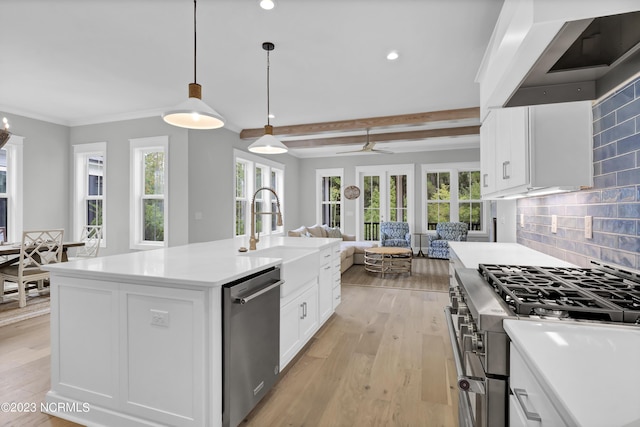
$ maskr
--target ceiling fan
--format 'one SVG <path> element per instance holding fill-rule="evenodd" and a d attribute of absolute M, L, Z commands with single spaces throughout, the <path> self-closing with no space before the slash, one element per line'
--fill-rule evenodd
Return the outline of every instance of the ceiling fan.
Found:
<path fill-rule="evenodd" d="M 339 152 L 335 154 L 341 154 L 361 152 L 368 153 L 390 154 L 394 154 L 393 152 L 385 150 L 376 149 L 374 148 L 376 143 L 375 141 L 369 141 L 369 128 L 366 129 L 367 135 L 367 140 L 363 146 L 360 150 L 356 150 Z"/>

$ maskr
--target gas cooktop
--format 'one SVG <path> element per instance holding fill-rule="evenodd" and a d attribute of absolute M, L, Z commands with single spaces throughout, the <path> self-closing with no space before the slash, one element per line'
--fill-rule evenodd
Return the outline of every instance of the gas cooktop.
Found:
<path fill-rule="evenodd" d="M 594 320 L 625 323 L 640 324 L 640 277 L 635 273 L 597 264 L 599 268 L 540 267 L 526 266 L 490 264 L 479 264 L 479 271 L 496 292 L 511 308 L 517 315 Z"/>

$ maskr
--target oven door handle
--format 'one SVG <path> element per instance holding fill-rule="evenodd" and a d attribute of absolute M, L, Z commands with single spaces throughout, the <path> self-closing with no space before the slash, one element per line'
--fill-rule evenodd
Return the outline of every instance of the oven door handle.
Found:
<path fill-rule="evenodd" d="M 463 368 L 462 357 L 457 340 L 451 307 L 447 306 L 444 310 L 446 315 L 447 327 L 452 347 L 457 374 L 457 384 L 459 389 L 465 392 L 470 392 L 478 394 L 485 394 L 486 388 L 484 378 L 466 375 Z"/>

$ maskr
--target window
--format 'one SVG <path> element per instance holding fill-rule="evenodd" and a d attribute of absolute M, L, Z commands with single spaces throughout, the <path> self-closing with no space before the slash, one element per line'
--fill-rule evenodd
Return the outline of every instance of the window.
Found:
<path fill-rule="evenodd" d="M 73 231 L 76 239 L 80 239 L 82 229 L 88 225 L 101 225 L 103 229 L 101 244 L 102 247 L 106 246 L 106 223 L 105 219 L 106 199 L 106 142 L 74 145 L 75 168 L 74 172 L 75 180 L 74 227 Z"/>
<path fill-rule="evenodd" d="M 0 230 L 4 236 L 0 236 L 0 240 L 15 242 L 20 241 L 22 237 L 22 218 L 23 204 L 22 200 L 23 142 L 23 138 L 15 135 L 12 135 L 7 143 L 0 151 Z"/>
<path fill-rule="evenodd" d="M 247 234 L 246 226 L 247 222 L 248 204 L 251 200 L 248 200 L 247 177 L 247 173 L 248 165 L 246 161 L 238 159 L 236 162 L 236 177 L 235 214 L 235 235 L 239 236 Z"/>
<path fill-rule="evenodd" d="M 316 222 L 319 224 L 325 224 L 331 227 L 336 227 L 341 228 L 343 223 L 342 212 L 342 193 L 343 169 L 320 169 L 316 170 L 317 192 L 317 217 Z"/>
<path fill-rule="evenodd" d="M 424 189 L 423 193 L 425 226 L 427 230 L 435 230 L 437 222 L 467 222 L 470 232 L 485 232 L 485 205 L 481 199 L 480 192 L 480 174 L 478 164 L 459 164 L 457 165 L 423 165 Z"/>
<path fill-rule="evenodd" d="M 451 194 L 450 193 L 450 172 L 431 172 L 426 175 L 427 197 L 427 230 L 435 230 L 437 222 L 448 222 L 450 217 Z"/>
<path fill-rule="evenodd" d="M 168 142 L 168 136 L 134 139 L 130 140 L 131 150 L 131 204 L 130 245 L 132 249 L 142 249 L 162 247 L 167 245 L 168 203 L 168 168 L 167 164 Z"/>
<path fill-rule="evenodd" d="M 251 204 L 253 196 L 257 189 L 265 187 L 273 189 L 278 196 L 284 221 L 284 165 L 235 149 L 235 204 L 234 213 L 235 225 L 234 236 L 249 236 L 251 228 Z M 263 235 L 283 233 L 284 226 L 277 226 L 277 215 L 256 215 L 255 232 Z M 278 212 L 276 197 L 269 191 L 265 190 L 255 194 L 255 212 Z"/>
<path fill-rule="evenodd" d="M 463 171 L 458 173 L 458 187 L 459 209 L 458 213 L 459 221 L 467 223 L 470 230 L 477 231 L 482 229 L 483 217 L 480 184 L 480 171 Z"/>
<path fill-rule="evenodd" d="M 0 236 L 0 241 L 6 242 L 6 238 L 8 221 L 8 203 L 9 197 L 7 189 L 7 150 L 3 148 L 0 151 L 0 229 L 2 232 L 2 236 Z"/>

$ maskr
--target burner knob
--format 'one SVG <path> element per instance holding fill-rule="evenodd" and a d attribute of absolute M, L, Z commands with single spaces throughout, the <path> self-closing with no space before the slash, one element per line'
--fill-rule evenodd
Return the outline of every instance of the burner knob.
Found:
<path fill-rule="evenodd" d="M 458 305 L 458 314 L 460 315 L 464 315 L 467 323 L 468 323 L 469 317 L 468 319 L 469 310 L 467 305 L 463 302 L 459 302 Z"/>
<path fill-rule="evenodd" d="M 474 352 L 481 352 L 483 349 L 483 345 L 482 336 L 480 335 L 476 332 L 475 332 L 471 335 L 471 339 Z"/>

